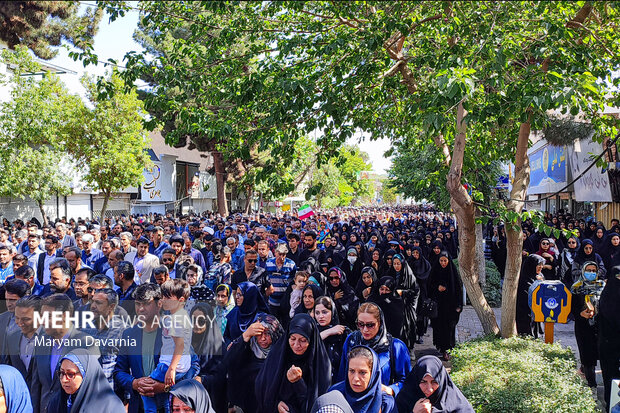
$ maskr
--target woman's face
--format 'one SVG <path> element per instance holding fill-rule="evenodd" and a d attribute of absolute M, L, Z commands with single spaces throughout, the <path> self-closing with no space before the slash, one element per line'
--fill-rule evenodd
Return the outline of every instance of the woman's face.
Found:
<path fill-rule="evenodd" d="M 237 306 L 241 306 L 243 302 L 244 298 L 241 289 L 237 289 L 237 290 L 235 293 L 235 301 Z"/>
<path fill-rule="evenodd" d="M 362 280 L 364 284 L 368 287 L 370 287 L 372 284 L 372 277 L 367 273 L 363 273 L 362 276 Z"/>
<path fill-rule="evenodd" d="M 198 276 L 196 272 L 190 269 L 188 269 L 186 273 L 187 277 L 187 281 L 190 286 L 194 286 L 197 284 L 198 280 Z"/>
<path fill-rule="evenodd" d="M 172 400 L 172 413 L 195 413 L 195 410 L 191 409 L 192 408 L 188 406 L 182 401 L 175 396 Z"/>
<path fill-rule="evenodd" d="M 340 284 L 340 278 L 338 274 L 334 271 L 333 271 L 329 273 L 329 278 L 330 284 L 334 287 L 338 287 Z"/>
<path fill-rule="evenodd" d="M 300 356 L 304 354 L 307 349 L 309 345 L 308 339 L 301 335 L 296 333 L 289 335 L 289 345 L 294 354 Z"/>
<path fill-rule="evenodd" d="M 314 315 L 317 322 L 321 327 L 327 326 L 330 324 L 332 317 L 332 312 L 328 309 L 322 304 L 317 304 L 314 310 Z"/>
<path fill-rule="evenodd" d="M 540 274 L 542 271 L 543 267 L 543 263 L 539 263 L 538 265 L 537 263 L 536 270 L 536 274 Z"/>
<path fill-rule="evenodd" d="M 420 258 L 420 254 L 418 250 L 416 249 L 417 250 L 413 250 L 412 253 L 413 258 L 417 259 L 416 260 Z"/>
<path fill-rule="evenodd" d="M 590 254 L 593 252 L 593 246 L 588 244 L 584 246 L 584 252 L 589 255 Z"/>
<path fill-rule="evenodd" d="M 303 293 L 303 297 L 302 297 L 305 309 L 310 309 L 314 307 L 314 300 L 313 293 L 311 289 L 306 289 Z"/>
<path fill-rule="evenodd" d="M 620 245 L 620 237 L 616 236 L 614 236 L 611 238 L 611 242 L 612 246 L 616 246 Z"/>
<path fill-rule="evenodd" d="M 379 251 L 375 250 L 374 250 L 372 254 L 372 258 L 374 261 L 378 261 L 380 258 L 380 256 Z"/>
<path fill-rule="evenodd" d="M 598 228 L 600 229 L 597 229 L 596 234 L 599 239 L 603 237 L 604 233 L 602 229 Z"/>
<path fill-rule="evenodd" d="M 374 338 L 378 334 L 379 330 L 380 324 L 374 316 L 368 313 L 359 313 L 358 318 L 357 325 L 364 339 L 368 341 Z"/>
<path fill-rule="evenodd" d="M 72 395 L 78 391 L 82 383 L 83 378 L 78 368 L 72 361 L 65 359 L 61 363 L 59 375 L 61 385 L 66 394 Z"/>
<path fill-rule="evenodd" d="M 577 247 L 577 242 L 574 238 L 570 238 L 568 241 L 568 247 L 573 249 Z"/>
<path fill-rule="evenodd" d="M 354 234 L 352 234 L 349 239 L 351 243 L 357 242 L 357 240 L 358 240 L 356 235 Z"/>
<path fill-rule="evenodd" d="M 348 369 L 348 381 L 351 388 L 354 392 L 359 393 L 364 392 L 368 387 L 371 378 L 372 368 L 367 359 L 363 357 L 356 357 L 349 360 Z"/>
<path fill-rule="evenodd" d="M 402 269 L 402 263 L 399 258 L 395 258 L 393 261 L 393 265 L 394 269 L 396 272 L 400 272 Z"/>
<path fill-rule="evenodd" d="M 198 309 L 193 312 L 191 318 L 192 316 L 193 333 L 198 334 L 203 334 L 206 329 L 206 321 L 207 319 L 205 313 L 201 310 Z"/>
<path fill-rule="evenodd" d="M 442 268 L 446 268 L 448 265 L 449 261 L 447 257 L 443 256 L 439 259 L 439 263 Z"/>
<path fill-rule="evenodd" d="M 390 288 L 384 285 L 381 285 L 379 289 L 380 294 L 383 295 L 390 294 L 391 292 Z"/>
<path fill-rule="evenodd" d="M 419 386 L 421 390 L 427 398 L 431 396 L 439 387 L 439 385 L 435 379 L 429 374 L 426 374 L 423 378 L 421 382 L 420 381 Z"/>
<path fill-rule="evenodd" d="M 227 303 L 228 303 L 229 299 L 228 293 L 226 289 L 217 292 L 216 299 L 216 304 L 221 307 L 226 307 Z"/>
<path fill-rule="evenodd" d="M 256 340 L 258 344 L 261 348 L 266 349 L 270 347 L 272 343 L 272 338 L 269 333 L 267 329 L 265 329 L 260 335 L 256 336 Z"/>
<path fill-rule="evenodd" d="M 433 252 L 438 255 L 440 254 L 441 250 L 442 249 L 438 246 L 436 246 L 433 248 Z"/>

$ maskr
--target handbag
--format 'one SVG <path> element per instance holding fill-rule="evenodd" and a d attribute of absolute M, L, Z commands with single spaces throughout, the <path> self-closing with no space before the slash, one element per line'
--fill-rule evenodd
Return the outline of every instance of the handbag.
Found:
<path fill-rule="evenodd" d="M 437 302 L 430 298 L 427 298 L 423 301 L 421 311 L 423 316 L 433 319 L 433 318 L 437 318 L 438 314 L 438 306 Z"/>

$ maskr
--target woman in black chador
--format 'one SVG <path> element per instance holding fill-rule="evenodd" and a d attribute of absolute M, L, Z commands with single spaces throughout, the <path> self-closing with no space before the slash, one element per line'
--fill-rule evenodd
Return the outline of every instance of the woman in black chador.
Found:
<path fill-rule="evenodd" d="M 528 292 L 531 285 L 537 280 L 543 280 L 542 270 L 545 263 L 545 259 L 537 254 L 532 254 L 525 259 L 522 266 L 518 284 L 516 303 L 516 323 L 518 335 L 533 335 L 533 327 L 531 315 L 531 310 L 528 301 L 529 301 Z"/>

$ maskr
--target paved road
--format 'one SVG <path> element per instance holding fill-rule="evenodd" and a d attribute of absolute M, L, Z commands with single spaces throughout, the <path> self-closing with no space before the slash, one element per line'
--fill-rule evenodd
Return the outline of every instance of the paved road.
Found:
<path fill-rule="evenodd" d="M 466 341 L 484 335 L 482 326 L 472 306 L 465 306 L 457 326 L 457 341 L 460 342 Z M 570 322 L 566 324 L 556 324 L 554 337 L 555 341 L 572 350 L 577 358 L 577 366 L 580 365 L 577 345 L 574 334 L 574 324 Z M 415 352 L 416 358 L 429 354 L 440 355 L 432 344 L 432 328 L 429 326 L 429 330 L 425 336 L 423 344 L 416 345 Z M 599 402 L 599 406 L 603 412 L 604 402 L 602 379 L 600 366 L 597 366 L 597 380 L 598 384 L 596 396 Z M 501 312 L 499 308 L 494 309 L 498 321 L 501 317 Z M 450 363 L 443 362 L 448 369 L 450 367 Z M 544 336 L 539 339 L 544 340 Z"/>

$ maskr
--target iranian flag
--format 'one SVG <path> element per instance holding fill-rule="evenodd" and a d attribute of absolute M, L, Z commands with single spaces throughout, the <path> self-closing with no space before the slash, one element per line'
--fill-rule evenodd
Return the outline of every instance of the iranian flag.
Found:
<path fill-rule="evenodd" d="M 312 209 L 308 204 L 301 206 L 298 211 L 298 218 L 300 219 L 304 219 L 314 215 L 314 213 Z"/>

